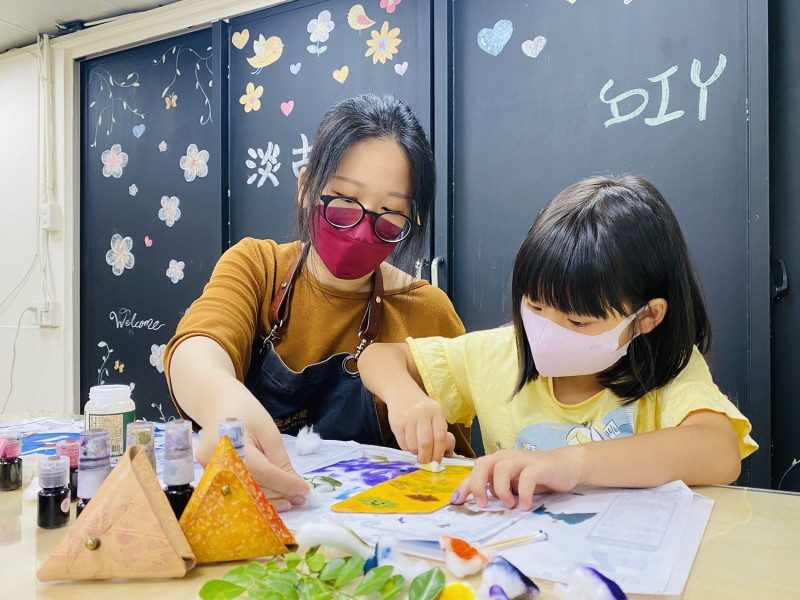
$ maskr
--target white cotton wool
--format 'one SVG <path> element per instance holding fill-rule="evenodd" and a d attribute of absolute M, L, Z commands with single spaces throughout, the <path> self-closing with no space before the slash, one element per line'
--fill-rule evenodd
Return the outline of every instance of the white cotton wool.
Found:
<path fill-rule="evenodd" d="M 303 456 L 314 453 L 319 449 L 321 442 L 321 436 L 313 431 L 313 426 L 306 426 L 299 431 L 297 437 L 295 445 L 295 449 L 298 455 Z"/>

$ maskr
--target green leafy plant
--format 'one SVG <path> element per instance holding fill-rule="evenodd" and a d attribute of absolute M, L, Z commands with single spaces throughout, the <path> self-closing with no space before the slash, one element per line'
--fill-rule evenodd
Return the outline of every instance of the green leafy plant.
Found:
<path fill-rule="evenodd" d="M 219 579 L 206 582 L 198 593 L 203 600 L 230 600 L 246 594 L 252 600 L 350 600 L 358 598 L 373 598 L 377 600 L 391 600 L 403 594 L 405 583 L 403 576 L 393 573 L 393 566 L 376 566 L 363 575 L 364 558 L 353 556 L 329 560 L 313 546 L 303 557 L 296 553 L 290 553 L 281 559 L 274 559 L 262 564 L 254 562 L 236 567 Z M 445 577 L 440 568 L 436 567 L 414 578 L 409 586 L 408 600 L 434 600 L 445 586 Z"/>

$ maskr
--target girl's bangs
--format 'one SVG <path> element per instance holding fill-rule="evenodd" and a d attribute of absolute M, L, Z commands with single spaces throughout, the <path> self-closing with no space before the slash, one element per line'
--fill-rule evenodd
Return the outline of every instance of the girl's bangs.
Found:
<path fill-rule="evenodd" d="M 599 235 L 596 226 L 583 227 L 581 232 L 568 231 L 563 222 L 533 238 L 524 264 L 530 265 L 526 272 L 521 274 L 520 287 L 531 300 L 555 308 L 560 312 L 605 319 L 615 313 L 626 314 L 626 296 L 623 283 L 626 278 L 617 266 L 620 262 L 613 260 L 618 251 L 614 244 L 609 244 L 606 236 Z"/>

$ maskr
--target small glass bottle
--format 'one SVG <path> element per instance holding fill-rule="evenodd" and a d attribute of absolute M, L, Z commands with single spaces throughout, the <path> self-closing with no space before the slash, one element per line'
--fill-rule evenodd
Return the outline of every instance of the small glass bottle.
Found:
<path fill-rule="evenodd" d="M 163 479 L 166 485 L 164 490 L 175 515 L 179 519 L 191 496 L 194 489 L 191 483 L 194 478 L 194 462 L 192 449 L 191 422 L 183 420 L 176 420 L 165 423 L 164 467 Z"/>
<path fill-rule="evenodd" d="M 39 484 L 42 489 L 38 492 L 38 516 L 37 523 L 39 527 L 49 529 L 61 527 L 68 523 L 70 516 L 71 495 L 69 488 L 69 457 L 56 455 L 48 456 L 39 462 Z"/>
<path fill-rule="evenodd" d="M 19 489 L 22 484 L 22 460 L 19 455 L 21 448 L 21 436 L 17 433 L 9 433 L 0 438 L 0 446 L 3 448 L 0 451 L 0 491 L 7 491 Z"/>
<path fill-rule="evenodd" d="M 91 387 L 89 393 L 89 400 L 84 407 L 84 426 L 85 430 L 94 429 L 106 429 L 109 433 L 111 465 L 115 465 L 125 450 L 126 432 L 127 425 L 135 420 L 135 404 L 131 398 L 131 393 L 129 385 L 101 385 Z"/>
<path fill-rule="evenodd" d="M 148 459 L 150 462 L 154 472 L 156 472 L 156 464 L 154 448 L 154 423 L 146 421 L 135 421 L 127 425 L 126 448 L 137 445 L 142 446 Z"/>
<path fill-rule="evenodd" d="M 77 477 L 79 449 L 79 443 L 77 439 L 73 438 L 69 438 L 56 443 L 56 451 L 58 455 L 62 455 L 68 457 L 69 461 L 69 485 L 72 501 L 77 501 Z"/>
<path fill-rule="evenodd" d="M 107 430 L 101 429 L 90 429 L 80 433 L 80 444 L 78 479 L 78 495 L 79 499 L 76 508 L 76 517 L 80 515 L 83 510 L 105 480 L 111 469 L 109 447 L 109 434 Z"/>
<path fill-rule="evenodd" d="M 218 427 L 218 436 L 227 435 L 243 462 L 245 462 L 244 426 L 241 419 L 231 417 L 219 422 Z"/>

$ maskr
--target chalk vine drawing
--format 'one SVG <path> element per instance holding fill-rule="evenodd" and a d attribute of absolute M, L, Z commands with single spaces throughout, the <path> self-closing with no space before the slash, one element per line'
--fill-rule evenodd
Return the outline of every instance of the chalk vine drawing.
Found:
<path fill-rule="evenodd" d="M 89 73 L 87 85 L 88 97 L 92 98 L 89 103 L 88 110 L 90 114 L 98 109 L 95 125 L 94 137 L 90 147 L 96 147 L 98 133 L 105 122 L 105 134 L 110 136 L 120 110 L 144 119 L 146 115 L 128 103 L 127 99 L 122 96 L 124 90 L 140 86 L 138 73 L 134 72 L 129 73 L 124 79 L 117 79 L 106 69 L 99 67 L 92 69 Z M 91 92 L 96 86 L 97 90 L 96 95 Z"/>
<path fill-rule="evenodd" d="M 172 80 L 163 90 L 160 97 L 167 102 L 167 108 L 177 105 L 171 101 L 177 99 L 177 94 L 170 93 L 178 78 L 182 76 L 180 66 L 181 58 L 185 56 L 190 58 L 190 62 L 193 62 L 193 72 L 195 80 L 195 89 L 203 96 L 206 113 L 198 118 L 201 125 L 212 122 L 211 105 L 208 89 L 212 87 L 213 81 L 211 67 L 211 61 L 213 54 L 211 45 L 206 48 L 207 54 L 202 55 L 193 49 L 177 43 L 166 50 L 159 59 L 153 59 L 153 66 L 166 65 L 169 56 L 170 65 L 174 65 L 174 75 Z M 208 81 L 204 80 L 207 75 Z M 170 94 L 169 99 L 166 97 Z"/>
<path fill-rule="evenodd" d="M 101 358 L 102 362 L 100 367 L 97 371 L 98 374 L 97 385 L 104 385 L 105 381 L 104 377 L 109 375 L 107 364 L 110 356 L 114 351 L 106 342 L 101 340 L 97 345 L 100 348 L 105 348 L 105 355 Z M 121 364 L 117 359 L 115 369 L 122 373 L 124 366 L 123 364 L 121 369 L 117 365 Z M 135 387 L 135 383 L 131 382 L 129 385 L 132 392 Z"/>

